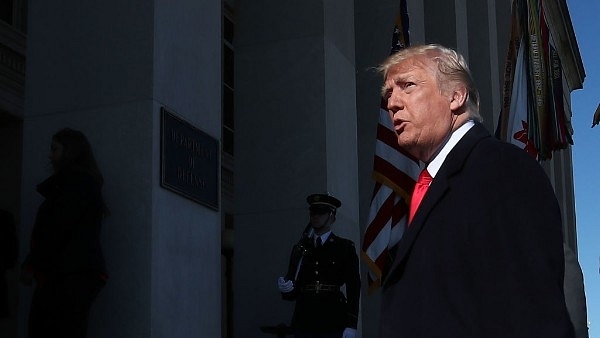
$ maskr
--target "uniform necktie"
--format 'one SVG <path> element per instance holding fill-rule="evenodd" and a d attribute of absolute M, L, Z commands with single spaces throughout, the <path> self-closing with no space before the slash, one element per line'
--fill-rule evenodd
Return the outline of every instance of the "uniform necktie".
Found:
<path fill-rule="evenodd" d="M 318 236 L 316 240 L 316 247 L 318 248 L 322 247 L 322 240 L 320 236 Z"/>
<path fill-rule="evenodd" d="M 412 195 L 409 212 L 409 216 L 408 225 L 411 223 L 415 213 L 419 206 L 424 196 L 427 191 L 432 180 L 433 179 L 427 170 L 423 169 L 419 176 L 414 188 Z"/>

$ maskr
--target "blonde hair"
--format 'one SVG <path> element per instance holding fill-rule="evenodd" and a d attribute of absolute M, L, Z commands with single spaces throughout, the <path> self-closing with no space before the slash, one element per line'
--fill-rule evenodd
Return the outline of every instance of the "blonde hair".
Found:
<path fill-rule="evenodd" d="M 470 118 L 480 122 L 483 120 L 479 112 L 479 93 L 472 77 L 467 63 L 463 56 L 455 50 L 436 44 L 426 44 L 422 45 L 415 45 L 402 49 L 387 58 L 375 69 L 386 78 L 390 69 L 394 66 L 408 59 L 418 56 L 422 56 L 427 58 L 437 64 L 437 73 L 436 77 L 440 90 L 445 90 L 453 83 L 458 83 L 464 85 L 468 91 L 468 95 L 466 103 L 466 110 Z"/>

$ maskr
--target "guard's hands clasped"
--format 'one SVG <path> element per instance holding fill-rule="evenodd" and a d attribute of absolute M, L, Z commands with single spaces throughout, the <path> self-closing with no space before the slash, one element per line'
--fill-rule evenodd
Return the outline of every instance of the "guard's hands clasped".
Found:
<path fill-rule="evenodd" d="M 281 292 L 286 293 L 290 292 L 294 290 L 294 286 L 292 281 L 290 280 L 286 280 L 282 277 L 279 277 L 278 282 L 278 287 L 280 291 Z"/>
<path fill-rule="evenodd" d="M 357 330 L 353 328 L 348 328 L 350 327 L 346 328 L 345 329 L 343 332 L 342 338 L 355 338 Z"/>

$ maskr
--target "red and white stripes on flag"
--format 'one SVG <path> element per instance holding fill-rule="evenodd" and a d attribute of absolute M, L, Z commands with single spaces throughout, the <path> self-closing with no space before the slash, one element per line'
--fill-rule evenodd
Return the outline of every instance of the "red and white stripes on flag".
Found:
<path fill-rule="evenodd" d="M 381 282 L 392 262 L 391 252 L 402 236 L 407 222 L 409 201 L 416 180 L 420 172 L 419 162 L 403 152 L 397 144 L 397 136 L 393 129 L 390 117 L 386 110 L 380 108 L 380 114 L 375 148 L 373 178 L 376 182 L 371 202 L 367 224 L 363 240 L 362 257 L 370 268 L 367 276 L 369 292 L 373 292 L 380 286 Z"/>
<path fill-rule="evenodd" d="M 376 182 L 372 196 L 366 230 L 363 239 L 361 256 L 370 268 L 367 277 L 370 294 L 379 287 L 391 264 L 393 247 L 400 241 L 407 223 L 409 201 L 416 180 L 420 172 L 418 161 L 402 151 L 397 142 L 397 136 L 393 128 L 392 122 L 386 108 L 387 103 L 382 99 L 379 110 L 373 170 L 373 177 Z M 409 21 L 406 0 L 401 0 L 392 36 L 390 55 L 409 45 Z"/>

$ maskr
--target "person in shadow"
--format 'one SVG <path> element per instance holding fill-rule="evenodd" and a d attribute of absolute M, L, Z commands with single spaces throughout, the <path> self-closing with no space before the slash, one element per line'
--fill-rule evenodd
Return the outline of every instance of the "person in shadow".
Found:
<path fill-rule="evenodd" d="M 295 302 L 291 326 L 295 338 L 355 338 L 357 331 L 361 284 L 359 270 L 359 262 L 354 243 L 333 233 L 331 228 L 336 219 L 337 210 L 341 205 L 341 201 L 328 194 L 312 194 L 307 197 L 310 220 L 300 241 L 293 247 L 287 273 L 278 279 L 278 287 L 283 300 Z"/>
<path fill-rule="evenodd" d="M 6 210 L 0 209 L 0 319 L 5 318 L 9 316 L 8 291 L 8 286 L 6 278 L 6 271 L 14 267 L 17 262 L 18 251 L 16 229 L 13 214 Z"/>
<path fill-rule="evenodd" d="M 35 279 L 35 288 L 32 299 L 29 317 L 29 338 L 46 337 L 50 334 L 59 337 L 86 337 L 88 316 L 92 304 L 107 280 L 105 262 L 100 242 L 102 220 L 108 213 L 101 191 L 103 179 L 86 136 L 81 131 L 65 128 L 53 135 L 49 155 L 49 159 L 53 169 L 53 174 L 37 186 L 37 190 L 45 199 L 39 207 L 31 235 L 30 250 L 22 266 L 21 281 L 26 285 L 32 285 Z"/>

